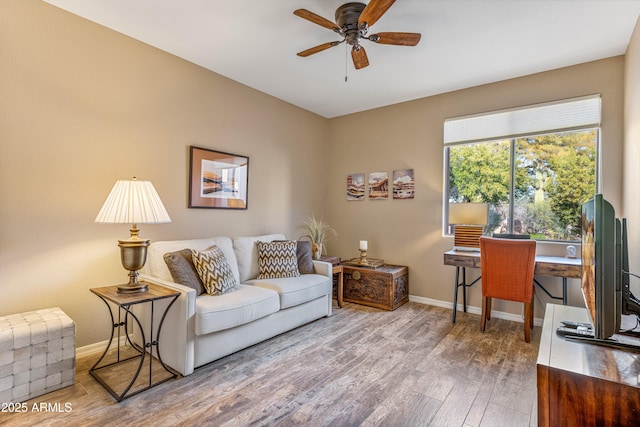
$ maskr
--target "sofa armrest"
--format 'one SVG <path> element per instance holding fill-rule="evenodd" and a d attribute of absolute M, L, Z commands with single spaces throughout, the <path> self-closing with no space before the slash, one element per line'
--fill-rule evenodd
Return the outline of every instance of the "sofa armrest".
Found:
<path fill-rule="evenodd" d="M 162 361 L 184 376 L 189 375 L 194 371 L 195 304 L 196 298 L 196 291 L 192 288 L 172 282 L 146 275 L 139 275 L 142 279 L 148 282 L 163 286 L 180 291 L 180 294 L 167 313 L 163 323 L 161 332 L 158 340 Z M 161 316 L 170 300 L 166 299 L 155 302 L 157 305 L 154 311 L 154 325 L 159 325 Z M 148 304 L 141 304 L 140 310 L 148 310 Z M 143 324 L 146 331 L 149 326 L 147 320 Z M 142 319 L 148 319 L 148 313 L 143 313 Z"/>
<path fill-rule="evenodd" d="M 317 260 L 313 260 L 314 270 L 316 274 L 325 276 L 329 278 L 331 285 L 329 288 L 330 292 L 327 299 L 328 303 L 327 313 L 327 317 L 332 316 L 332 299 L 333 291 L 332 293 L 333 285 L 333 267 L 331 263 L 323 261 Z"/>
<path fill-rule="evenodd" d="M 328 262 L 317 260 L 313 260 L 314 270 L 315 273 L 321 275 L 327 276 L 327 277 L 331 278 L 333 277 L 332 270 L 332 264 Z"/>

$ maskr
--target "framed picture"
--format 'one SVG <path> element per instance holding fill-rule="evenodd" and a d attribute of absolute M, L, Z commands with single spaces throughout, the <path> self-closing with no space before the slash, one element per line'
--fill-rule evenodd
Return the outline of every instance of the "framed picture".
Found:
<path fill-rule="evenodd" d="M 397 170 L 393 171 L 393 199 L 413 199 L 414 197 L 415 184 L 414 175 L 414 169 L 404 169 L 402 170 Z"/>
<path fill-rule="evenodd" d="M 202 148 L 190 146 L 190 170 L 189 193 L 189 208 L 248 209 L 248 171 L 249 161 L 248 157 Z"/>
<path fill-rule="evenodd" d="M 346 195 L 348 200 L 352 201 L 357 200 L 364 200 L 365 194 L 365 186 L 364 173 L 360 173 L 356 174 L 351 174 L 347 176 L 347 191 Z"/>
<path fill-rule="evenodd" d="M 388 179 L 388 172 L 373 172 L 369 174 L 368 180 L 369 190 L 369 199 L 374 200 L 388 200 L 388 190 L 389 186 Z"/>

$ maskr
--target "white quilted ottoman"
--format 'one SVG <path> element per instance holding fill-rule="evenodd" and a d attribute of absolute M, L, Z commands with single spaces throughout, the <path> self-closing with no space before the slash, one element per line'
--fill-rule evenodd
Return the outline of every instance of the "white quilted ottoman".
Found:
<path fill-rule="evenodd" d="M 58 307 L 0 317 L 0 403 L 22 402 L 52 391 L 71 385 L 75 382 L 75 323 Z"/>

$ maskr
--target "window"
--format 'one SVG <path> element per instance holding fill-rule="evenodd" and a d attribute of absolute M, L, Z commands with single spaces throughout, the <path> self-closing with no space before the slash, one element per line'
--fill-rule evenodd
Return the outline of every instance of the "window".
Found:
<path fill-rule="evenodd" d="M 448 215 L 448 204 L 462 202 L 484 202 L 490 205 L 489 223 L 484 231 L 488 234 L 501 233 L 530 234 L 533 238 L 552 240 L 576 240 L 580 238 L 580 206 L 596 192 L 596 169 L 599 141 L 600 97 L 586 97 L 566 101 L 449 120 L 445 122 L 445 163 L 446 167 L 445 192 L 445 220 Z M 447 232 L 452 232 L 446 219 Z"/>

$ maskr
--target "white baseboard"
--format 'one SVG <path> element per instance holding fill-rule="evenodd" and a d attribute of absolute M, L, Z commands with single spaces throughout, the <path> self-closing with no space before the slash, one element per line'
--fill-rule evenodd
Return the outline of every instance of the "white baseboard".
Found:
<path fill-rule="evenodd" d="M 108 340 L 104 340 L 106 341 L 99 342 L 76 348 L 76 358 L 95 355 L 98 356 L 103 353 L 108 343 Z M 126 337 L 121 335 L 120 340 L 121 346 L 125 345 L 126 341 Z M 117 340 L 114 340 L 111 344 L 110 348 L 116 348 L 117 344 Z"/>
<path fill-rule="evenodd" d="M 445 308 L 453 310 L 453 302 L 443 301 L 411 295 L 410 294 L 409 300 L 413 302 Z M 525 321 L 522 315 L 492 310 L 491 313 L 491 317 L 522 323 Z M 467 312 L 474 314 L 481 315 L 481 307 L 467 305 Z M 544 319 L 535 317 L 534 320 L 534 326 L 542 326 Z M 458 304 L 457 308 L 458 312 L 462 312 L 463 308 L 462 304 Z"/>

